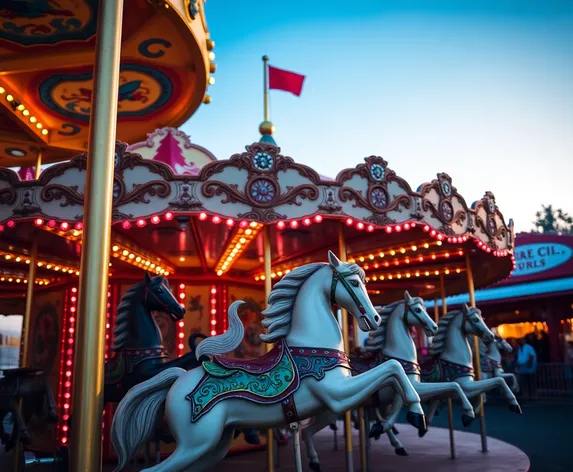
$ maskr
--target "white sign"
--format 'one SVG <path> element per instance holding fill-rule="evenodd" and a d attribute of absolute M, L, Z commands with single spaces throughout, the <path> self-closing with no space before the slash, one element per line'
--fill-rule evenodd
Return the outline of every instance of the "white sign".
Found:
<path fill-rule="evenodd" d="M 511 275 L 514 277 L 528 275 L 546 271 L 554 268 L 568 261 L 573 256 L 573 250 L 569 247 L 565 245 L 556 243 L 536 243 L 515 247 L 516 268 Z"/>

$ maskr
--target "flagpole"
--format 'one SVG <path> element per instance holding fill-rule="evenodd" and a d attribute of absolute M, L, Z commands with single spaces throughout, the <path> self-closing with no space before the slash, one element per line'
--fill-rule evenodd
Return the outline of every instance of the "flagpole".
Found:
<path fill-rule="evenodd" d="M 270 121 L 269 114 L 269 90 L 268 67 L 268 60 L 270 59 L 265 54 L 262 58 L 264 66 L 264 121 Z"/>

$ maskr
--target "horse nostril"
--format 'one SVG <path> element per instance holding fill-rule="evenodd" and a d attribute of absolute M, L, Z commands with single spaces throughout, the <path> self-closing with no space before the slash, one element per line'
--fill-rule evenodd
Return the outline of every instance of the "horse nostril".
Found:
<path fill-rule="evenodd" d="M 380 323 L 380 317 L 379 315 L 375 315 L 374 318 L 375 323 L 379 325 Z"/>

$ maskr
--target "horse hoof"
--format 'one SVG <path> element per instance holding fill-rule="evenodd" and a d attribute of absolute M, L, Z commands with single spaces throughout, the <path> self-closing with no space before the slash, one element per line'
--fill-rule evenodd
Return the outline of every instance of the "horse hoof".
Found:
<path fill-rule="evenodd" d="M 369 433 L 369 437 L 372 438 L 380 437 L 385 432 L 383 426 L 379 423 L 375 423 L 371 428 Z"/>
<path fill-rule="evenodd" d="M 395 435 L 396 435 L 400 434 L 398 429 L 394 426 L 392 426 L 392 430 Z"/>
<path fill-rule="evenodd" d="M 235 428 L 233 437 L 234 439 L 238 438 L 241 433 L 241 431 L 237 429 L 236 430 Z"/>
<path fill-rule="evenodd" d="M 418 436 L 421 438 L 425 436 L 428 431 L 427 429 L 421 430 L 420 428 L 418 431 Z"/>
<path fill-rule="evenodd" d="M 405 448 L 403 447 L 395 449 L 395 451 L 396 455 L 403 456 L 407 456 L 409 455 Z"/>
<path fill-rule="evenodd" d="M 466 427 L 468 426 L 474 421 L 475 417 L 464 413 L 463 415 L 462 413 L 462 423 L 464 427 Z"/>
<path fill-rule="evenodd" d="M 334 431 L 338 431 L 338 429 L 339 429 L 337 424 L 335 423 L 333 423 L 329 425 L 330 429 Z"/>
<path fill-rule="evenodd" d="M 320 463 L 312 461 L 310 461 L 309 464 L 310 469 L 316 472 L 320 472 L 321 468 L 320 467 Z"/>
<path fill-rule="evenodd" d="M 510 404 L 509 406 L 509 410 L 512 412 L 517 413 L 521 415 L 522 414 L 522 410 L 519 404 Z"/>
<path fill-rule="evenodd" d="M 424 435 L 427 428 L 424 414 L 417 413 L 410 411 L 408 411 L 406 418 L 408 423 L 418 429 L 418 431 L 424 431 Z"/>

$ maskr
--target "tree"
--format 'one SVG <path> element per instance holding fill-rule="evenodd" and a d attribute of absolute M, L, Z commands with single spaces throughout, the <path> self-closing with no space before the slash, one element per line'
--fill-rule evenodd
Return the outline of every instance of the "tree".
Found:
<path fill-rule="evenodd" d="M 537 212 L 536 213 L 536 219 L 533 223 L 535 227 L 535 232 L 546 233 L 554 233 L 558 232 L 569 233 L 573 233 L 573 217 L 566 213 L 561 209 L 553 209 L 552 205 L 542 205 L 542 210 Z"/>

